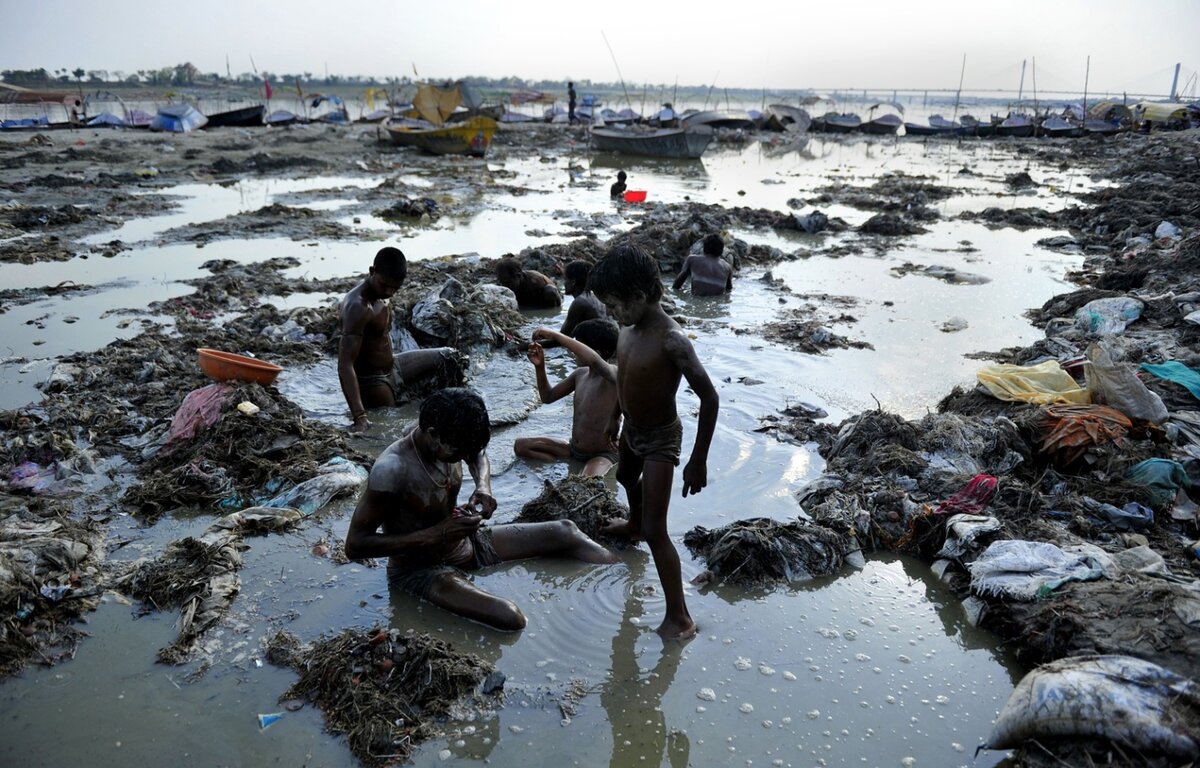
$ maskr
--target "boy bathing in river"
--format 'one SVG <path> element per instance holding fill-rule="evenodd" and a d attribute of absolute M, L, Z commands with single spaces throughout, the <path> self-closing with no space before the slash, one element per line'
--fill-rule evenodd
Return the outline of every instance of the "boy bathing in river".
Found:
<path fill-rule="evenodd" d="M 571 442 L 551 437 L 518 438 L 514 443 L 514 452 L 522 458 L 549 461 L 572 459 L 584 463 L 582 477 L 603 476 L 617 463 L 617 439 L 621 416 L 615 381 L 609 374 L 607 361 L 615 353 L 619 332 L 616 324 L 609 320 L 592 319 L 581 323 L 576 329 L 575 338 L 544 328 L 535 331 L 527 354 L 536 371 L 538 392 L 543 403 L 552 403 L 574 392 Z M 544 365 L 544 352 L 540 342 L 551 341 L 569 350 L 576 358 L 578 367 L 564 379 L 553 386 L 549 384 Z"/>
<path fill-rule="evenodd" d="M 681 270 L 671 286 L 678 291 L 691 275 L 691 288 L 693 295 L 702 296 L 720 295 L 732 290 L 732 266 L 721 257 L 724 249 L 724 242 L 718 234 L 710 234 L 703 239 L 702 255 L 689 255 L 685 258 Z"/>
<path fill-rule="evenodd" d="M 639 248 L 626 245 L 614 248 L 594 267 L 589 282 L 594 293 L 605 303 L 611 316 L 622 326 L 617 347 L 617 366 L 604 368 L 615 381 L 624 422 L 619 441 L 619 462 L 617 478 L 626 491 L 630 510 L 630 519 L 613 521 L 605 532 L 648 541 L 666 600 L 666 616 L 656 631 L 665 638 L 687 638 L 698 631 L 685 603 L 679 555 L 667 532 L 667 515 L 674 470 L 681 457 L 682 427 L 676 411 L 676 394 L 682 377 L 701 400 L 693 452 L 683 471 L 683 496 L 701 491 L 707 485 L 707 457 L 719 409 L 718 395 L 686 335 L 660 306 L 663 291 L 658 264 Z"/>
<path fill-rule="evenodd" d="M 421 405 L 418 424 L 380 454 L 371 469 L 366 488 L 351 519 L 345 543 L 346 556 L 352 559 L 389 557 L 388 576 L 390 586 L 417 595 L 446 610 L 504 631 L 516 631 L 526 626 L 526 619 L 517 604 L 476 588 L 464 572 L 506 561 L 542 555 L 569 557 L 596 564 L 617 562 L 614 555 L 579 531 L 571 521 L 481 526 L 484 519 L 490 518 L 497 504 L 491 493 L 489 461 L 484 450 L 490 438 L 489 416 L 481 397 L 467 388 L 447 388 L 430 394 Z M 464 508 L 456 506 L 462 479 L 461 462 L 466 460 L 476 487 Z"/>
<path fill-rule="evenodd" d="M 352 430 L 358 432 L 368 430 L 367 407 L 395 406 L 403 398 L 406 385 L 441 372 L 448 380 L 462 379 L 462 364 L 454 349 L 447 347 L 394 353 L 390 337 L 391 323 L 390 300 L 406 278 L 407 269 L 405 255 L 398 248 L 386 247 L 378 251 L 367 277 L 345 296 L 340 304 L 341 334 L 337 365 L 340 386 L 351 412 Z"/>

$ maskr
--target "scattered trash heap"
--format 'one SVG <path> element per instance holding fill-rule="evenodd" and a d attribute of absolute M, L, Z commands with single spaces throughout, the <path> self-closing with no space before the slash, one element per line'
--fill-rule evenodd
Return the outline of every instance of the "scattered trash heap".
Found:
<path fill-rule="evenodd" d="M 766 419 L 767 427 L 788 440 L 815 441 L 827 464 L 825 473 L 796 494 L 806 518 L 797 525 L 743 520 L 718 532 L 692 531 L 685 540 L 707 559 L 714 577 L 737 581 L 752 550 L 766 563 L 777 562 L 799 525 L 827 530 L 805 539 L 828 550 L 855 548 L 897 551 L 921 557 L 960 595 L 967 620 L 1009 640 L 1021 661 L 1032 668 L 1001 712 L 985 747 L 1016 750 L 1020 765 L 1104 764 L 1179 765 L 1200 759 L 1200 517 L 1195 500 L 1200 492 L 1200 206 L 1173 193 L 1194 188 L 1200 137 L 1183 134 L 1142 159 L 1122 154 L 1115 166 L 1122 184 L 1099 193 L 1105 203 L 1088 212 L 1073 211 L 1073 245 L 1088 254 L 1078 290 L 1055 297 L 1030 315 L 1047 335 L 1028 347 L 980 354 L 995 361 L 979 368 L 975 389 L 955 388 L 932 413 L 912 422 L 880 410 L 859 414 L 834 427 L 818 423 L 801 409 Z M 737 541 L 745 551 L 728 558 L 714 542 Z M 1168 221 L 1146 201 L 1167 201 Z M 793 575 L 779 567 L 767 575 L 783 581 Z"/>

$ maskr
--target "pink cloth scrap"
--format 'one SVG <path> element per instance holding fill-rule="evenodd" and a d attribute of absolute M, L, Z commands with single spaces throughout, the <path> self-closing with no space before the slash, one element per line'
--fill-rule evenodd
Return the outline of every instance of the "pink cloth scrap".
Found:
<path fill-rule="evenodd" d="M 995 476 L 984 474 L 977 475 L 962 489 L 940 504 L 934 511 L 934 515 L 965 514 L 979 515 L 987 507 L 997 488 L 998 480 Z"/>
<path fill-rule="evenodd" d="M 215 383 L 191 391 L 186 396 L 174 416 L 164 446 L 166 453 L 174 450 L 178 444 L 185 442 L 217 422 L 233 387 L 224 383 Z"/>

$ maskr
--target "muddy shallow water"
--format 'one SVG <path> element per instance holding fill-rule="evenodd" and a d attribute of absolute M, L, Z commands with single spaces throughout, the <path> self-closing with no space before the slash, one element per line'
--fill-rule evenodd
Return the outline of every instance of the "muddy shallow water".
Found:
<path fill-rule="evenodd" d="M 520 635 L 501 635 L 387 591 L 382 568 L 335 564 L 310 552 L 313 543 L 343 538 L 352 503 L 339 502 L 294 533 L 252 539 L 233 613 L 206 637 L 207 672 L 155 664 L 155 650 L 170 641 L 176 616 L 169 612 L 132 618 L 132 608 L 113 598 L 89 618 L 87 638 L 74 660 L 50 669 L 31 669 L 1 685 L 0 763 L 37 764 L 156 762 L 169 751 L 187 765 L 261 764 L 354 765 L 344 743 L 322 731 L 320 714 L 307 707 L 260 731 L 256 715 L 282 710 L 277 700 L 295 676 L 263 661 L 262 638 L 279 627 L 308 640 L 346 627 L 379 624 L 431 632 L 496 664 L 507 676 L 507 705 L 494 716 L 444 726 L 450 735 L 423 745 L 414 763 L 431 766 L 449 758 L 501 765 L 895 765 L 912 756 L 918 765 L 994 765 L 1002 753 L 973 754 L 1021 673 L 992 636 L 969 627 L 959 603 L 920 561 L 873 555 L 865 569 L 769 592 L 689 588 L 688 601 L 702 632 L 686 645 L 665 644 L 652 632 L 663 610 L 656 576 L 645 549 L 625 552 L 617 565 L 596 568 L 550 561 L 507 564 L 479 576 L 481 586 L 517 600 L 531 621 Z M 757 433 L 761 418 L 800 400 L 821 406 L 832 423 L 876 404 L 908 418 L 919 417 L 980 365 L 963 354 L 1027 343 L 1041 335 L 1022 315 L 1065 287 L 1065 276 L 1083 257 L 1036 247 L 1052 230 L 992 229 L 953 217 L 986 207 L 1058 209 L 1093 182 L 1081 173 L 1040 166 L 1005 143 L 827 140 L 813 137 L 796 151 L 776 153 L 757 143 L 720 148 L 694 163 L 594 157 L 577 141 L 536 153 L 499 153 L 486 161 L 495 184 L 484 193 L 467 190 L 421 157 L 403 183 L 437 197 L 449 212 L 435 221 L 390 225 L 361 200 L 380 180 L 369 173 L 173 184 L 143 191 L 172 201 L 170 210 L 86 236 L 89 246 L 119 239 L 130 248 L 114 255 L 32 264 L 0 263 L 0 286 L 35 289 L 70 281 L 93 288 L 16 304 L 2 314 L 1 409 L 33 401 L 54 357 L 95 348 L 168 319 L 126 312 L 192 290 L 184 284 L 208 260 L 257 261 L 284 255 L 301 259 L 291 276 L 346 277 L 360 273 L 381 242 L 398 242 L 412 260 L 455 254 L 490 258 L 591 233 L 603 239 L 630 228 L 655 203 L 698 202 L 786 211 L 790 200 L 811 201 L 827 185 L 866 186 L 896 170 L 954 189 L 922 235 L 885 239 L 844 255 L 823 252 L 856 236 L 733 230 L 733 236 L 799 256 L 769 269 L 746 267 L 728 299 L 671 295 L 721 396 L 721 413 L 709 461 L 709 486 L 701 495 L 672 499 L 670 529 L 677 543 L 693 525 L 714 527 L 747 517 L 793 518 L 799 510 L 792 494 L 824 466 L 816 451 Z M 570 403 L 540 407 L 525 421 L 495 431 L 490 448 L 501 523 L 567 468 L 516 462 L 510 450 L 516 436 L 569 432 Z M 353 234 L 349 238 L 232 236 L 197 244 L 177 235 L 274 203 L 324 211 Z M 844 317 L 829 328 L 874 347 L 804 355 L 762 338 L 761 327 L 791 309 Z M 277 387 L 311 416 L 342 426 L 346 416 L 331 362 L 284 373 Z M 119 517 L 110 537 L 128 543 L 110 556 L 119 560 L 155 555 L 170 541 L 204 531 L 211 517 L 167 517 L 149 529 Z M 383 414 L 357 447 L 372 455 L 388 444 L 415 413 L 411 406 Z M 649 207 L 613 204 L 606 191 L 619 166 L 651 197 Z M 804 205 L 857 226 L 874 214 L 836 201 Z M 687 449 L 694 434 L 696 399 L 684 390 L 679 399 Z M 906 266 L 942 266 L 980 279 L 953 283 Z M 484 372 L 474 382 L 489 398 L 515 386 Z M 286 308 L 337 299 L 328 294 L 295 295 L 275 302 Z M 1013 190 L 1003 180 L 1023 170 L 1039 181 L 1034 190 Z M 680 546 L 685 580 L 704 569 Z M 553 379 L 571 369 L 560 351 L 547 365 Z M 544 313 L 530 321 L 557 326 L 563 313 Z M 584 692 L 572 707 L 561 706 L 570 690 Z M 961 331 L 942 330 L 953 318 L 967 321 Z"/>

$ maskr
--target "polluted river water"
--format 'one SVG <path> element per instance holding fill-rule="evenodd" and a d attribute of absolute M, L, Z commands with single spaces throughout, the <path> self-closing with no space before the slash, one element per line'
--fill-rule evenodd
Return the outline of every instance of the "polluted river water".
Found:
<path fill-rule="evenodd" d="M 30 765 L 157 763 L 168 753 L 184 765 L 356 765 L 343 740 L 323 732 L 321 714 L 311 707 L 287 712 L 278 700 L 296 676 L 265 661 L 263 638 L 282 628 L 307 641 L 351 627 L 385 626 L 430 633 L 492 663 L 507 676 L 505 706 L 492 714 L 440 724 L 446 735 L 421 745 L 413 764 L 482 763 L 498 766 L 626 765 L 997 765 L 1004 753 L 975 752 L 1021 673 L 994 636 L 971 627 L 959 602 L 919 560 L 870 554 L 865 568 L 766 591 L 688 587 L 688 604 L 701 632 L 688 643 L 664 643 L 653 631 L 664 611 L 658 580 L 645 548 L 625 550 L 610 567 L 538 559 L 501 565 L 475 577 L 480 587 L 517 601 L 530 621 L 523 633 L 502 635 L 388 590 L 383 569 L 311 555 L 313 544 L 343 539 L 353 499 L 335 502 L 295 532 L 250 539 L 233 612 L 205 636 L 197 661 L 179 668 L 154 663 L 155 651 L 172 640 L 177 617 L 170 612 L 143 614 L 113 594 L 90 616 L 76 658 L 49 669 L 31 667 L 1 685 L 0 763 Z M 135 335 L 150 317 L 119 312 L 191 291 L 178 281 L 200 276 L 204 261 L 297 257 L 291 276 L 340 277 L 361 273 L 379 243 L 398 243 L 413 260 L 453 254 L 488 257 L 576 237 L 583 220 L 602 238 L 630 228 L 638 208 L 610 202 L 606 191 L 619 165 L 653 202 L 697 202 L 782 210 L 829 183 L 869 186 L 883 174 L 900 171 L 956 189 L 925 234 L 889 240 L 887 249 L 829 257 L 823 236 L 733 230 L 734 237 L 804 257 L 738 274 L 732 296 L 702 299 L 667 290 L 722 400 L 704 493 L 681 499 L 677 477 L 668 520 L 688 581 L 704 569 L 680 543 L 685 531 L 759 516 L 785 521 L 801 512 L 793 494 L 823 470 L 814 446 L 785 443 L 759 431 L 762 418 L 800 401 L 820 406 L 834 423 L 873 406 L 918 419 L 956 384 L 970 383 L 979 364 L 964 354 L 1028 343 L 1039 335 L 1022 314 L 1068 286 L 1064 276 L 1082 257 L 1036 247 L 1052 230 L 991 229 L 953 217 L 985 206 L 1059 208 L 1094 181 L 1019 157 L 1009 144 L 811 139 L 800 150 L 773 154 L 755 142 L 686 163 L 592 156 L 582 144 L 550 157 L 488 163 L 522 191 L 493 190 L 477 213 L 399 229 L 355 208 L 355 191 L 372 180 L 334 177 L 185 185 L 150 192 L 178 197 L 181 206 L 169 215 L 135 220 L 96 236 L 95 243 L 119 237 L 132 247 L 110 259 L 0 266 L 0 283 L 16 289 L 73 281 L 95 286 L 89 293 L 54 296 L 13 308 L 5 315 L 4 408 L 35 400 L 53 358 Z M 228 239 L 197 246 L 156 240 L 171 227 L 200 224 L 278 201 L 335 211 L 368 242 Z M 538 407 L 525 421 L 495 429 L 489 447 L 501 523 L 568 470 L 565 465 L 529 465 L 511 455 L 515 437 L 570 432 L 570 403 Z M 813 297 L 843 297 L 854 320 L 833 329 L 873 347 L 805 356 L 763 339 L 755 329 Z M 156 556 L 168 542 L 205 531 L 212 514 L 166 516 L 149 528 L 122 514 L 110 521 L 110 561 Z M 332 361 L 283 373 L 277 387 L 315 419 L 347 423 Z M 489 398 L 534 397 L 532 368 L 520 364 L 477 369 L 473 383 Z M 357 446 L 372 456 L 397 437 L 416 412 L 410 405 L 382 413 Z M 684 386 L 678 395 L 687 452 L 694 436 L 697 400 Z M 899 268 L 906 264 L 941 266 L 979 279 L 954 282 Z M 831 203 L 820 210 L 856 227 L 872 213 Z M 569 373 L 573 361 L 559 350 L 547 356 L 552 381 Z M 1003 180 L 1024 170 L 1043 182 L 1018 195 Z M 526 330 L 561 323 L 563 312 L 532 313 Z M 289 296 L 280 306 L 337 300 L 325 293 Z M 283 712 L 281 719 L 263 730 L 257 715 Z"/>

